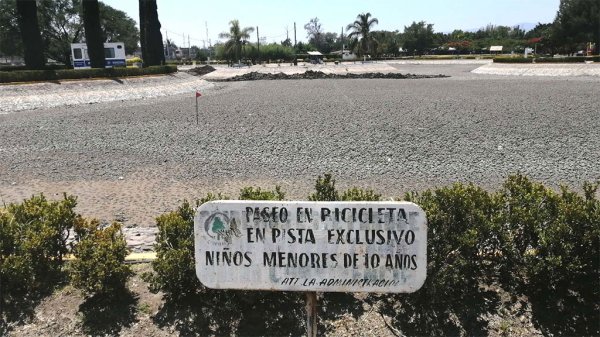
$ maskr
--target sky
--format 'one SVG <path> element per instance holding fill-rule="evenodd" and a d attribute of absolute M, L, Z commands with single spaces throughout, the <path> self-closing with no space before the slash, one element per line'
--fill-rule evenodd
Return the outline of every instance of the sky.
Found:
<path fill-rule="evenodd" d="M 561 0 L 370 0 L 337 0 L 319 1 L 315 0 L 285 1 L 262 0 L 258 1 L 216 0 L 209 1 L 189 0 L 157 0 L 159 19 L 162 25 L 162 33 L 179 45 L 188 45 L 188 35 L 191 45 L 203 47 L 221 40 L 218 35 L 229 30 L 229 22 L 234 19 L 238 19 L 242 27 L 258 27 L 260 36 L 269 43 L 283 41 L 288 36 L 294 43 L 294 23 L 296 23 L 296 33 L 297 41 L 307 41 L 306 32 L 303 27 L 312 18 L 317 17 L 325 32 L 334 32 L 338 34 L 361 13 L 369 12 L 380 22 L 373 30 L 402 31 L 414 21 L 423 21 L 434 24 L 434 31 L 448 33 L 455 29 L 476 30 L 489 24 L 511 26 L 523 23 L 535 24 L 553 22 Z M 125 12 L 137 22 L 139 19 L 138 0 L 101 0 L 102 2 Z M 256 41 L 256 30 L 251 36 L 251 41 Z"/>

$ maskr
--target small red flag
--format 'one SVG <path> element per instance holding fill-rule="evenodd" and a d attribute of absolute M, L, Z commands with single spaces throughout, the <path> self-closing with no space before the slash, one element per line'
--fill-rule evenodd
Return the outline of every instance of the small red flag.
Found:
<path fill-rule="evenodd" d="M 200 97 L 201 95 L 201 93 L 197 91 L 196 92 L 196 97 Z"/>

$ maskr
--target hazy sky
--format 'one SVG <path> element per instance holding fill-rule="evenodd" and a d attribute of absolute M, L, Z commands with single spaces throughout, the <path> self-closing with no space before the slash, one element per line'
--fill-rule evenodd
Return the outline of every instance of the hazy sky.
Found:
<path fill-rule="evenodd" d="M 553 21 L 559 6 L 560 0 L 379 0 L 364 1 L 352 0 L 339 0 L 319 1 L 314 0 L 284 1 L 261 0 L 257 1 L 217 0 L 208 1 L 188 0 L 157 0 L 159 17 L 163 30 L 163 39 L 165 34 L 177 44 L 181 45 L 186 35 L 185 44 L 189 33 L 191 44 L 202 47 L 207 41 L 206 24 L 208 28 L 208 37 L 214 45 L 220 32 L 227 32 L 231 19 L 238 19 L 242 27 L 250 26 L 259 27 L 260 36 L 266 38 L 267 42 L 279 42 L 286 39 L 286 27 L 293 44 L 294 36 L 294 23 L 296 21 L 297 41 L 306 41 L 306 32 L 303 27 L 311 18 L 318 17 L 324 31 L 340 33 L 343 27 L 354 21 L 358 13 L 369 12 L 380 21 L 375 30 L 402 30 L 414 21 L 424 21 L 434 24 L 435 32 L 450 32 L 455 29 L 469 30 L 483 27 L 488 24 L 512 26 L 521 23 L 547 23 Z M 100 0 L 112 7 L 124 11 L 138 22 L 138 0 Z M 256 31 L 251 40 L 256 40 Z"/>

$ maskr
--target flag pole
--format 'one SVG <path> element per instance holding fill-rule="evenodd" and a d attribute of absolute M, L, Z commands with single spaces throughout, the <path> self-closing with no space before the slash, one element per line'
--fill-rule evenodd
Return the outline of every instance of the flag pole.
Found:
<path fill-rule="evenodd" d="M 196 117 L 196 123 L 198 126 L 199 122 L 199 118 L 198 105 L 198 98 L 200 95 L 200 93 L 196 91 L 195 95 L 195 99 Z"/>

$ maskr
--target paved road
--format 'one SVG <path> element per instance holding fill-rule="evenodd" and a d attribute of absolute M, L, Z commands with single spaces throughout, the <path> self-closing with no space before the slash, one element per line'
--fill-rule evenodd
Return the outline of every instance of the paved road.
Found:
<path fill-rule="evenodd" d="M 26 111 L 0 115 L 0 200 L 12 203 L 39 191 L 54 196 L 65 191 L 79 196 L 79 210 L 85 215 L 149 227 L 157 215 L 180 204 L 181 200 L 199 197 L 210 191 L 223 191 L 234 197 L 242 186 L 252 185 L 267 187 L 280 183 L 290 198 L 305 198 L 313 187 L 316 176 L 325 172 L 333 173 L 341 188 L 356 186 L 373 188 L 390 198 L 400 196 L 406 191 L 470 181 L 492 188 L 498 187 L 507 175 L 519 171 L 553 186 L 563 183 L 578 187 L 584 180 L 600 179 L 600 120 L 598 116 L 600 79 L 591 77 L 544 78 L 478 75 L 469 72 L 478 65 L 393 65 L 400 71 L 421 74 L 448 73 L 452 78 L 412 80 L 309 80 L 220 83 L 204 92 L 200 102 L 201 125 L 195 126 L 194 99 L 187 95 Z"/>

